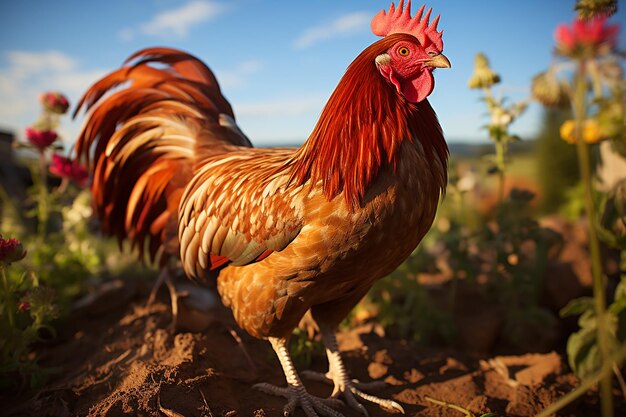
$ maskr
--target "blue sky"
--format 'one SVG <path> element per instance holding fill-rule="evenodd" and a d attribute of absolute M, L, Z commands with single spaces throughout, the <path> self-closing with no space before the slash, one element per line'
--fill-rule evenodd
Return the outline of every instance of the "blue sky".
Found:
<path fill-rule="evenodd" d="M 293 1 L 243 0 L 115 0 L 96 2 L 82 0 L 52 1 L 3 1 L 0 5 L 0 129 L 14 131 L 19 135 L 38 115 L 37 95 L 44 90 L 62 90 L 74 104 L 87 87 L 107 72 L 116 68 L 134 51 L 149 46 L 169 46 L 183 49 L 199 57 L 213 69 L 222 85 L 223 92 L 234 108 L 238 123 L 256 145 L 303 142 L 312 129 L 323 106 L 351 61 L 365 48 L 377 39 L 369 30 L 370 19 L 380 10 L 389 6 L 389 0 Z M 436 71 L 436 87 L 430 98 L 449 141 L 486 141 L 486 133 L 481 127 L 488 121 L 477 91 L 469 90 L 466 85 L 472 71 L 474 54 L 486 52 L 494 69 L 501 74 L 503 82 L 498 88 L 498 94 L 521 100 L 528 95 L 530 79 L 549 65 L 552 55 L 554 27 L 574 19 L 573 0 L 480 1 L 454 0 L 431 0 L 426 5 L 442 17 L 438 28 L 444 30 L 444 52 L 452 63 L 452 69 Z M 524 116 L 513 124 L 512 131 L 530 139 L 538 127 L 541 109 L 534 103 Z M 61 131 L 66 142 L 72 142 L 82 120 L 72 121 L 66 116 Z M 611 21 L 626 22 L 624 7 L 620 11 Z M 418 1 L 412 6 L 415 11 L 422 3 Z"/>

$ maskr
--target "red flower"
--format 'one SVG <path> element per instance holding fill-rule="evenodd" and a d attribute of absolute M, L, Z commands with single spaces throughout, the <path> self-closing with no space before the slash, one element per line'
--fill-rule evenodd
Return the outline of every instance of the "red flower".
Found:
<path fill-rule="evenodd" d="M 75 182 L 81 187 L 85 185 L 89 175 L 86 169 L 80 164 L 78 162 L 57 154 L 53 154 L 51 164 L 48 170 L 53 174 L 63 178 L 67 178 Z"/>
<path fill-rule="evenodd" d="M 617 37 L 619 30 L 619 25 L 607 25 L 605 16 L 593 18 L 589 20 L 575 19 L 571 26 L 564 24 L 558 26 L 555 32 L 555 37 L 557 44 L 557 52 L 564 56 L 573 57 L 577 57 L 582 56 L 589 57 L 608 52 L 614 49 L 617 43 Z"/>
<path fill-rule="evenodd" d="M 58 138 L 58 134 L 52 130 L 40 130 L 36 128 L 32 127 L 25 128 L 25 133 L 26 137 L 30 143 L 41 151 L 45 150 L 49 146 Z"/>
<path fill-rule="evenodd" d="M 26 252 L 23 248 L 22 244 L 18 240 L 14 238 L 10 238 L 6 239 L 0 236 L 0 263 L 4 263 L 7 264 L 18 261 L 24 258 L 26 254 Z"/>
<path fill-rule="evenodd" d="M 40 100 L 45 109 L 51 112 L 59 114 L 65 114 L 69 107 L 69 101 L 62 93 L 58 92 L 47 92 L 40 95 Z"/>
<path fill-rule="evenodd" d="M 27 301 L 22 301 L 17 305 L 18 311 L 22 311 L 20 312 L 26 311 L 30 309 L 30 303 Z"/>

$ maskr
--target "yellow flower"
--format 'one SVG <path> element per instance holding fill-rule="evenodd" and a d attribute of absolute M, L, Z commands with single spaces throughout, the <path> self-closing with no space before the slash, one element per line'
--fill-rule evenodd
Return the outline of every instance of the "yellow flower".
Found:
<path fill-rule="evenodd" d="M 589 144 L 597 143 L 605 138 L 600 129 L 598 122 L 594 119 L 588 119 L 583 122 L 582 130 L 583 140 Z M 560 129 L 560 135 L 562 139 L 571 144 L 575 144 L 576 140 L 574 136 L 575 124 L 575 120 L 567 120 L 562 125 Z"/>

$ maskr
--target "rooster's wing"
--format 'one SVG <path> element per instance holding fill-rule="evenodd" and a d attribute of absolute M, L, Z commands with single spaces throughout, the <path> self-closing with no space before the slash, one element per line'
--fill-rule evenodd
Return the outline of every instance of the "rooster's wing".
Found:
<path fill-rule="evenodd" d="M 188 275 L 201 278 L 207 271 L 226 264 L 238 266 L 261 260 L 274 251 L 281 251 L 297 236 L 302 227 L 301 187 L 289 187 L 289 177 L 284 168 L 293 154 L 293 149 L 239 149 L 208 159 L 195 175 L 182 197 L 179 215 L 179 238 L 181 245 L 181 260 Z"/>

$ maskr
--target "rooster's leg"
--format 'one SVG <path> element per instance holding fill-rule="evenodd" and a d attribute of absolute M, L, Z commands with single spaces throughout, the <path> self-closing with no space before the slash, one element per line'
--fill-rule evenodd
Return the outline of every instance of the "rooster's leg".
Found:
<path fill-rule="evenodd" d="M 288 385 L 286 388 L 279 387 L 265 383 L 258 383 L 253 387 L 269 394 L 287 397 L 288 401 L 283 410 L 285 416 L 292 414 L 299 405 L 302 408 L 308 417 L 317 417 L 318 413 L 322 415 L 334 417 L 343 417 L 343 415 L 330 407 L 341 405 L 341 401 L 333 399 L 324 399 L 313 396 L 307 392 L 296 370 L 287 348 L 287 343 L 285 338 L 269 338 L 270 341 L 281 363 Z"/>
<path fill-rule="evenodd" d="M 155 302 L 158 290 L 165 284 L 169 292 L 172 312 L 172 327 L 175 328 L 177 324 L 178 314 L 178 298 L 181 294 L 175 288 L 172 278 L 172 272 L 169 264 L 162 269 L 152 289 L 147 302 L 147 306 L 151 305 Z"/>
<path fill-rule="evenodd" d="M 355 380 L 350 379 L 338 348 L 334 330 L 321 326 L 322 337 L 326 350 L 329 362 L 329 370 L 327 374 L 320 374 L 308 371 L 306 373 L 307 377 L 321 381 L 330 382 L 334 384 L 333 392 L 331 397 L 335 399 L 342 394 L 348 404 L 349 405 L 366 416 L 369 415 L 363 405 L 359 403 L 358 398 L 377 404 L 385 408 L 390 409 L 404 413 L 403 409 L 399 404 L 392 400 L 379 398 L 361 391 L 361 389 L 374 389 L 386 385 L 380 382 L 366 383 L 361 383 Z"/>

